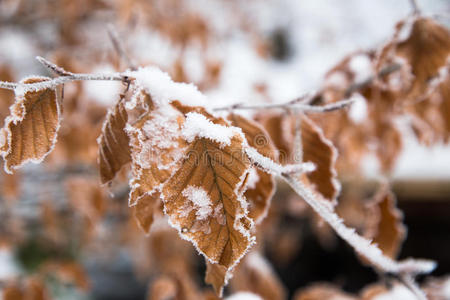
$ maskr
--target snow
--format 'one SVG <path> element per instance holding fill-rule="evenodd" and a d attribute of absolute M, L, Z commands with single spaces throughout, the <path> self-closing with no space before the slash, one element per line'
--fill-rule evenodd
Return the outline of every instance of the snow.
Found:
<path fill-rule="evenodd" d="M 192 202 L 196 210 L 196 216 L 198 220 L 205 220 L 211 215 L 212 211 L 211 204 L 212 206 L 211 200 L 206 192 L 203 188 L 199 187 L 191 186 L 191 185 L 182 190 L 182 195 Z"/>
<path fill-rule="evenodd" d="M 239 292 L 234 294 L 224 299 L 227 300 L 263 300 L 261 297 L 255 294 L 248 292 Z"/>
<path fill-rule="evenodd" d="M 360 82 L 365 80 L 371 76 L 373 75 L 373 70 L 372 63 L 370 59 L 367 55 L 363 54 L 359 54 L 351 58 L 350 62 L 349 63 L 349 68 L 354 72 L 355 76 L 355 80 L 356 82 Z"/>
<path fill-rule="evenodd" d="M 366 99 L 361 95 L 360 94 L 356 94 L 351 97 L 355 100 L 353 104 L 349 106 L 349 116 L 352 121 L 357 124 L 362 123 L 366 118 L 368 114 L 368 110 L 367 103 Z"/>
<path fill-rule="evenodd" d="M 254 189 L 259 180 L 260 179 L 256 168 L 250 168 L 249 173 L 247 180 L 247 189 Z"/>
<path fill-rule="evenodd" d="M 142 88 L 151 95 L 155 104 L 162 105 L 177 100 L 186 105 L 191 106 L 204 106 L 207 102 L 206 97 L 198 90 L 196 86 L 192 84 L 180 83 L 174 82 L 167 73 L 162 71 L 158 68 L 153 66 L 139 68 L 137 71 L 130 71 L 126 72 L 127 76 L 134 78 L 138 86 Z"/>
<path fill-rule="evenodd" d="M 235 127 L 229 127 L 213 123 L 203 115 L 195 112 L 191 112 L 186 115 L 186 119 L 182 129 L 182 135 L 188 142 L 192 142 L 197 137 L 209 139 L 220 144 L 221 147 L 223 147 L 231 145 L 231 140 L 234 135 L 240 131 Z"/>

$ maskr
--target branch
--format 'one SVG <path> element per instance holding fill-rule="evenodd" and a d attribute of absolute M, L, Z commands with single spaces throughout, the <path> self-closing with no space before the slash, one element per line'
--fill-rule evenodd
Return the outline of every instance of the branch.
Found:
<path fill-rule="evenodd" d="M 36 59 L 45 67 L 56 74 L 62 76 L 71 76 L 75 74 L 70 72 L 69 72 L 62 68 L 63 67 L 57 66 L 57 65 L 50 62 L 44 58 L 40 56 L 37 56 Z"/>
<path fill-rule="evenodd" d="M 0 81 L 0 88 L 15 90 L 20 88 L 22 92 L 42 90 L 43 89 L 52 88 L 52 89 L 59 85 L 64 84 L 68 82 L 79 81 L 118 81 L 129 82 L 130 78 L 123 73 L 95 74 L 71 73 L 56 65 L 48 61 L 41 57 L 35 58 L 40 62 L 46 67 L 61 76 L 47 81 L 43 81 L 34 83 L 18 83 L 6 82 Z"/>
<path fill-rule="evenodd" d="M 329 224 L 340 237 L 345 241 L 361 256 L 371 263 L 372 266 L 384 273 L 389 273 L 397 275 L 397 277 L 406 282 L 408 287 L 417 295 L 419 299 L 423 299 L 423 293 L 413 280 L 414 276 L 431 272 L 436 266 L 435 262 L 428 260 L 421 260 L 409 259 L 402 261 L 396 261 L 384 255 L 377 245 L 370 243 L 372 242 L 356 233 L 354 229 L 347 227 L 344 222 L 335 212 L 333 206 L 329 203 L 317 197 L 315 192 L 299 180 L 297 176 L 284 172 L 285 167 L 274 162 L 270 159 L 261 155 L 254 149 L 248 146 L 245 151 L 249 159 L 257 166 L 265 171 L 267 171 L 274 175 L 279 177 L 289 184 L 294 191 L 307 202 L 320 217 Z"/>
<path fill-rule="evenodd" d="M 371 76 L 364 80 L 353 84 L 348 87 L 344 94 L 345 99 L 337 102 L 325 105 L 311 105 L 310 103 L 317 99 L 321 98 L 324 91 L 320 90 L 315 92 L 309 93 L 286 102 L 280 103 L 246 105 L 242 103 L 212 109 L 215 111 L 234 110 L 246 110 L 269 109 L 287 109 L 304 112 L 305 113 L 321 113 L 335 111 L 346 107 L 352 104 L 356 100 L 351 98 L 353 93 L 365 88 L 371 84 L 376 79 L 390 74 L 400 69 L 401 65 L 397 64 L 393 64 L 381 69 L 375 76 Z"/>

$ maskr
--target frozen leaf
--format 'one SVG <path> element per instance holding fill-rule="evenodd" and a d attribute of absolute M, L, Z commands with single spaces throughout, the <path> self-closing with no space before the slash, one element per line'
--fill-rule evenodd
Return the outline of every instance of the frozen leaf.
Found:
<path fill-rule="evenodd" d="M 103 126 L 101 135 L 99 138 L 99 162 L 100 174 L 102 183 L 106 183 L 112 180 L 120 169 L 131 160 L 129 146 L 129 138 L 125 130 L 125 126 L 127 122 L 128 118 L 124 105 L 123 95 L 111 111 L 109 110 Z"/>
<path fill-rule="evenodd" d="M 384 254 L 392 258 L 396 258 L 401 248 L 401 245 L 406 236 L 406 229 L 402 222 L 403 220 L 403 214 L 396 206 L 396 200 L 394 196 L 387 185 L 382 187 L 375 196 L 369 207 L 369 216 L 366 234 L 364 235 L 368 238 L 373 240 L 373 242 L 377 244 Z"/>
<path fill-rule="evenodd" d="M 5 171 L 9 173 L 29 161 L 39 163 L 53 149 L 57 136 L 57 132 L 60 126 L 61 114 L 61 109 L 59 101 L 59 91 L 48 88 L 30 91 L 16 91 L 16 102 L 10 107 L 10 115 L 6 118 L 3 133 L 6 137 L 5 144 L 1 146 L 2 154 L 5 161 Z M 22 81 L 22 83 L 35 83 L 49 80 L 49 78 L 43 77 L 32 77 Z"/>
<path fill-rule="evenodd" d="M 244 195 L 249 202 L 249 217 L 253 219 L 257 225 L 267 214 L 268 209 L 269 209 L 272 197 L 275 191 L 275 182 L 273 176 L 259 169 L 251 169 L 247 182 L 247 189 Z M 236 114 L 232 114 L 228 117 L 233 126 L 241 128 L 246 138 L 249 145 L 257 150 L 261 154 L 275 161 L 278 161 L 278 154 L 268 134 L 261 125 Z"/>
<path fill-rule="evenodd" d="M 198 251 L 204 255 L 209 262 L 223 266 L 228 273 L 248 250 L 254 242 L 254 238 L 250 234 L 252 222 L 247 216 L 247 203 L 239 191 L 246 177 L 250 164 L 245 155 L 243 147 L 243 136 L 236 134 L 230 140 L 229 145 L 225 146 L 213 139 L 201 137 L 197 137 L 189 146 L 179 168 L 164 185 L 162 190 L 165 212 L 169 217 L 170 223 L 179 230 L 180 235 L 194 244 Z"/>
<path fill-rule="evenodd" d="M 135 124 L 126 126 L 126 131 L 130 138 L 133 177 L 130 182 L 131 192 L 130 191 L 129 205 L 134 205 L 146 194 L 151 194 L 160 189 L 161 184 L 165 182 L 176 168 L 184 153 L 186 142 L 181 136 L 181 127 L 184 121 L 184 115 L 171 105 L 167 105 L 159 108 L 155 108 L 142 117 Z"/>

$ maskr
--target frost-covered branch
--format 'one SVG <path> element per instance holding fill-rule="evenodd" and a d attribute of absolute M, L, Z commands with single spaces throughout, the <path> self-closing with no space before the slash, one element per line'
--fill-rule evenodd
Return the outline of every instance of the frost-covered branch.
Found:
<path fill-rule="evenodd" d="M 56 74 L 56 75 L 65 76 L 71 76 L 75 74 L 73 73 L 72 73 L 57 65 L 50 62 L 44 58 L 40 56 L 37 56 L 36 59 L 45 67 Z"/>
<path fill-rule="evenodd" d="M 54 88 L 58 86 L 69 82 L 78 81 L 129 81 L 129 76 L 123 73 L 113 73 L 93 74 L 73 73 L 69 72 L 58 66 L 48 61 L 41 57 L 35 58 L 46 67 L 60 76 L 47 81 L 43 81 L 32 83 L 20 83 L 6 82 L 0 81 L 0 88 L 15 90 L 20 89 L 21 92 L 34 91 L 50 88 Z"/>
<path fill-rule="evenodd" d="M 347 98 L 337 102 L 325 105 L 311 105 L 310 103 L 317 99 L 321 98 L 324 91 L 320 90 L 303 95 L 287 102 L 266 104 L 259 104 L 247 105 L 243 103 L 239 103 L 214 109 L 215 111 L 234 110 L 248 110 L 271 109 L 285 109 L 299 111 L 306 113 L 320 113 L 334 111 L 347 107 L 355 102 L 356 100 L 352 98 L 353 93 L 365 88 L 371 84 L 376 78 L 382 77 L 390 74 L 400 69 L 400 64 L 392 64 L 383 68 L 375 75 L 367 78 L 359 82 L 357 82 L 349 86 L 344 93 L 344 97 Z"/>
<path fill-rule="evenodd" d="M 311 206 L 315 212 L 319 214 L 323 220 L 327 222 L 341 238 L 347 242 L 357 253 L 368 261 L 378 270 L 384 273 L 389 273 L 394 274 L 400 279 L 408 283 L 407 286 L 417 295 L 419 299 L 425 299 L 423 293 L 413 280 L 414 276 L 431 272 L 436 267 L 436 263 L 429 260 L 413 259 L 409 259 L 402 261 L 396 261 L 384 255 L 377 245 L 356 233 L 355 229 L 350 228 L 345 225 L 343 220 L 336 214 L 332 205 L 325 201 L 318 198 L 313 190 L 298 179 L 299 177 L 284 171 L 285 167 L 260 154 L 254 148 L 247 148 L 246 153 L 250 160 L 258 167 L 279 177 L 289 184 L 293 190 Z"/>
<path fill-rule="evenodd" d="M 288 109 L 297 111 L 301 111 L 307 113 L 319 113 L 328 112 L 341 109 L 350 105 L 354 103 L 356 100 L 352 98 L 343 100 L 333 103 L 321 106 L 306 104 L 296 100 L 301 98 L 297 98 L 295 99 L 284 103 L 274 104 L 260 104 L 250 105 L 240 104 L 236 104 L 229 106 L 217 108 L 213 109 L 216 111 L 231 110 L 247 110 L 270 109 Z M 310 98 L 302 98 L 308 100 Z"/>

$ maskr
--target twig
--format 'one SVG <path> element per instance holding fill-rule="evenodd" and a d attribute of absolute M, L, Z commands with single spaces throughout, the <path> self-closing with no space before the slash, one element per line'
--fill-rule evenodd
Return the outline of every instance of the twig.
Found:
<path fill-rule="evenodd" d="M 247 105 L 240 103 L 213 109 L 214 111 L 235 110 L 247 110 L 270 109 L 290 109 L 300 111 L 307 113 L 317 113 L 328 112 L 341 109 L 352 104 L 355 100 L 350 98 L 353 93 L 366 87 L 372 83 L 376 78 L 385 76 L 400 69 L 400 64 L 392 64 L 380 70 L 376 76 L 372 76 L 360 82 L 355 83 L 349 86 L 343 96 L 350 99 L 345 99 L 338 102 L 325 105 L 310 105 L 311 102 L 321 97 L 323 92 L 322 90 L 310 93 L 304 95 L 289 101 L 281 103 Z"/>
<path fill-rule="evenodd" d="M 416 296 L 418 300 L 427 300 L 427 297 L 425 293 L 421 289 L 411 276 L 404 274 L 400 276 L 398 276 L 399 281 L 405 286 Z"/>
<path fill-rule="evenodd" d="M 75 74 L 68 71 L 67 71 L 61 67 L 54 64 L 50 62 L 44 58 L 39 56 L 36 57 L 36 58 L 43 66 L 52 71 L 56 74 L 62 76 L 71 76 Z"/>
<path fill-rule="evenodd" d="M 129 82 L 130 78 L 123 73 L 97 74 L 93 74 L 73 73 L 69 72 L 58 66 L 48 61 L 41 57 L 37 57 L 38 61 L 48 68 L 56 73 L 61 76 L 47 81 L 43 81 L 34 83 L 18 83 L 6 82 L 0 81 L 0 88 L 9 89 L 14 90 L 20 88 L 23 92 L 40 90 L 50 88 L 54 88 L 59 85 L 74 81 L 118 81 Z"/>
<path fill-rule="evenodd" d="M 115 50 L 119 56 L 121 58 L 125 61 L 128 67 L 132 70 L 137 70 L 137 66 L 127 53 L 124 48 L 119 38 L 119 36 L 117 32 L 112 24 L 108 24 L 107 28 L 108 34 Z"/>

